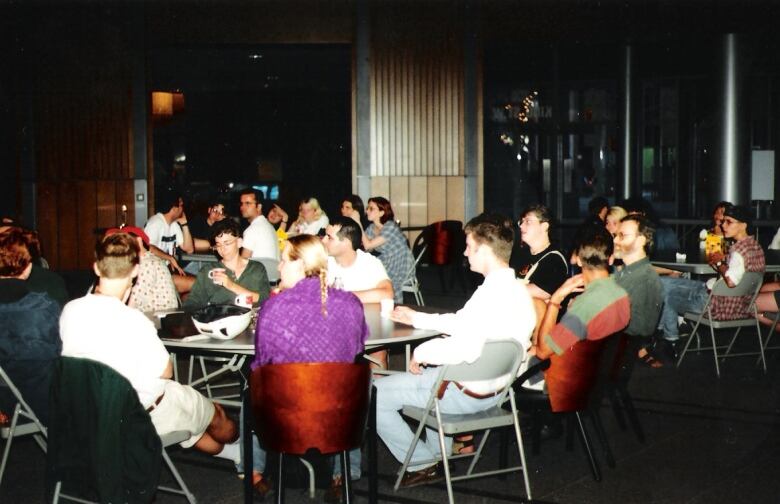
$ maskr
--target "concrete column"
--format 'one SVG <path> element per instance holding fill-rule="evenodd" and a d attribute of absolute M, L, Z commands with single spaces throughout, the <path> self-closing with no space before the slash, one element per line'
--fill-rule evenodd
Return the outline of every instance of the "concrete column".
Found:
<path fill-rule="evenodd" d="M 635 155 L 635 137 L 634 82 L 634 53 L 631 45 L 627 45 L 623 48 L 620 107 L 620 120 L 621 134 L 620 149 L 618 163 L 618 186 L 616 195 L 618 199 L 626 199 L 632 196 L 635 183 L 635 175 L 636 171 L 634 167 Z"/>
<path fill-rule="evenodd" d="M 356 63 L 356 144 L 357 158 L 356 175 L 357 186 L 352 189 L 366 201 L 371 195 L 371 182 L 370 105 L 370 25 L 370 12 L 368 0 L 357 0 L 356 5 L 356 30 L 355 45 Z"/>
<path fill-rule="evenodd" d="M 716 105 L 720 110 L 720 145 L 718 163 L 715 168 L 717 172 L 715 177 L 717 200 L 725 200 L 737 204 L 749 204 L 749 170 L 749 156 L 748 134 L 744 128 L 747 104 L 744 99 L 743 84 L 744 68 L 740 56 L 739 37 L 734 33 L 724 35 L 722 49 L 722 65 L 720 98 Z"/>
<path fill-rule="evenodd" d="M 147 116 L 149 108 L 148 100 L 149 94 L 146 88 L 146 49 L 144 35 L 145 31 L 144 20 L 144 8 L 142 4 L 135 10 L 131 23 L 132 29 L 135 34 L 131 48 L 132 74 L 131 93 L 133 149 L 134 191 L 135 198 L 134 215 L 136 225 L 141 226 L 147 221 L 149 209 L 148 171 Z"/>
<path fill-rule="evenodd" d="M 466 221 L 478 214 L 482 209 L 481 181 L 483 176 L 483 166 L 481 162 L 480 150 L 482 123 L 481 116 L 482 112 L 481 87 L 481 68 L 479 64 L 479 17 L 478 12 L 479 2 L 468 1 L 465 5 L 465 12 L 466 28 L 464 32 L 464 162 L 465 181 L 464 186 L 464 216 Z"/>

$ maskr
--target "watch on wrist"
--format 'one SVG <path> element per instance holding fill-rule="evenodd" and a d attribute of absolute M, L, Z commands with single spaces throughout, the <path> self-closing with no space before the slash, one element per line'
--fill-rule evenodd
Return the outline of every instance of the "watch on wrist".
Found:
<path fill-rule="evenodd" d="M 185 223 L 180 223 L 180 227 L 183 227 L 188 226 L 188 222 L 183 222 Z"/>

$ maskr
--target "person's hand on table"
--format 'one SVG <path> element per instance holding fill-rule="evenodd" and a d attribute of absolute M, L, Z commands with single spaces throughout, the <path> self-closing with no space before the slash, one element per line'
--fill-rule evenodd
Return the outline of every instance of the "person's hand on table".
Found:
<path fill-rule="evenodd" d="M 180 275 L 185 275 L 184 271 L 173 256 L 169 256 L 167 260 L 170 266 L 174 271 L 176 273 Z"/>
<path fill-rule="evenodd" d="M 419 375 L 422 374 L 422 367 L 426 364 L 418 362 L 414 357 L 410 360 L 409 365 L 409 372 L 413 374 Z"/>
<path fill-rule="evenodd" d="M 391 311 L 390 318 L 391 320 L 408 325 L 413 325 L 412 322 L 413 317 L 416 311 L 408 307 L 402 306 L 396 306 L 392 313 Z"/>

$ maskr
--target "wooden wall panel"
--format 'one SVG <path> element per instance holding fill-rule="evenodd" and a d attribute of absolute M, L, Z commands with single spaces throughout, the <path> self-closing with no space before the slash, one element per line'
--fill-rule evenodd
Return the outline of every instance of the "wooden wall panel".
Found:
<path fill-rule="evenodd" d="M 79 259 L 78 252 L 78 242 L 79 238 L 78 225 L 78 213 L 74 205 L 76 206 L 77 184 L 73 182 L 62 182 L 57 185 L 58 196 L 56 213 L 57 211 L 58 248 L 59 252 L 58 263 L 51 266 L 55 269 L 72 270 L 78 268 Z"/>
<path fill-rule="evenodd" d="M 395 220 L 400 221 L 402 226 L 409 226 L 409 177 L 390 177 L 390 184 L 389 199 L 393 207 L 395 216 Z"/>
<path fill-rule="evenodd" d="M 115 227 L 119 224 L 116 211 L 117 206 L 116 183 L 112 180 L 101 180 L 96 183 L 98 193 L 96 203 L 96 227 L 101 229 Z"/>
<path fill-rule="evenodd" d="M 432 4 L 426 3 L 422 8 L 419 3 L 394 2 L 392 8 L 372 3 L 372 34 L 370 67 L 371 89 L 371 175 L 376 176 L 456 176 L 464 174 L 463 136 L 464 80 L 463 53 L 457 26 L 461 25 L 457 9 L 431 10 Z M 448 22 L 442 24 L 442 16 L 446 17 Z"/>
<path fill-rule="evenodd" d="M 428 179 L 425 177 L 409 177 L 409 226 L 422 226 L 428 224 L 427 205 L 428 207 L 427 184 Z"/>
<path fill-rule="evenodd" d="M 94 245 L 96 241 L 96 235 L 95 231 L 98 226 L 98 201 L 104 191 L 102 191 L 95 181 L 81 181 L 76 183 L 77 190 L 76 195 L 75 208 L 77 216 L 76 242 L 78 250 L 78 255 L 77 264 L 79 269 L 89 269 L 94 261 Z"/>
<path fill-rule="evenodd" d="M 464 198 L 465 192 L 465 177 L 446 177 L 446 209 L 448 219 L 464 221 L 465 213 L 465 202 Z"/>
<path fill-rule="evenodd" d="M 42 182 L 37 184 L 36 215 L 37 213 L 37 229 L 42 249 L 42 253 L 53 269 L 59 262 L 58 218 L 59 200 L 58 185 L 51 183 Z"/>
<path fill-rule="evenodd" d="M 427 222 L 430 223 L 448 219 L 446 205 L 446 179 L 442 177 L 429 177 L 427 187 Z"/>
<path fill-rule="evenodd" d="M 116 212 L 116 222 L 120 223 L 122 218 L 121 211 L 121 204 L 127 205 L 126 224 L 133 226 L 138 225 L 135 221 L 135 195 L 134 180 L 118 180 L 116 183 L 116 201 L 115 206 Z"/>

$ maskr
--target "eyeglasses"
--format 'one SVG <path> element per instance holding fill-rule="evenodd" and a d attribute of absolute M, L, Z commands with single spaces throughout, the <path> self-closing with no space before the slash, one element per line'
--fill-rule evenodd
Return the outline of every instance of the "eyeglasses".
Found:
<path fill-rule="evenodd" d="M 722 224 L 723 225 L 731 225 L 739 223 L 739 221 L 734 220 L 730 219 L 726 218 L 728 219 L 723 219 Z"/>
<path fill-rule="evenodd" d="M 523 224 L 541 223 L 541 221 L 537 219 L 525 218 L 524 218 L 517 221 L 517 225 L 520 226 Z"/>
<path fill-rule="evenodd" d="M 218 249 L 228 247 L 233 245 L 238 241 L 235 239 L 233 240 L 227 241 L 220 243 L 216 243 L 214 247 L 216 249 Z"/>
<path fill-rule="evenodd" d="M 621 240 L 628 237 L 636 236 L 636 234 L 634 233 L 624 233 L 618 232 L 614 237 Z"/>

